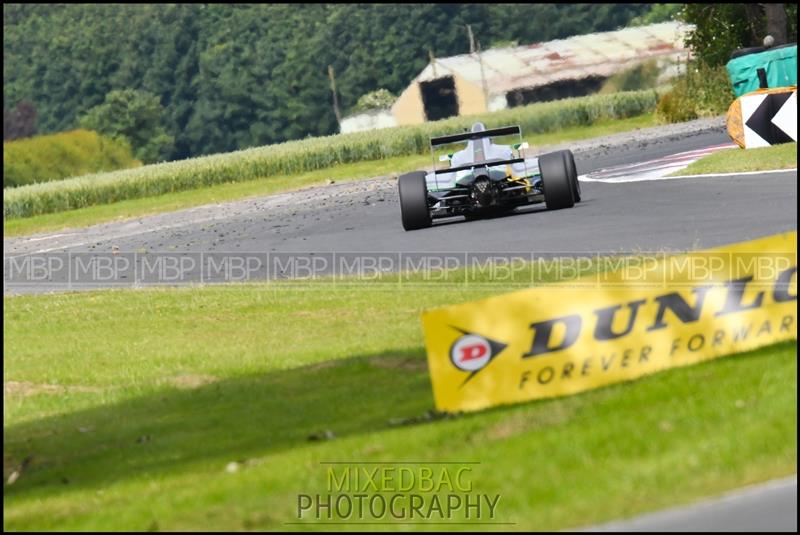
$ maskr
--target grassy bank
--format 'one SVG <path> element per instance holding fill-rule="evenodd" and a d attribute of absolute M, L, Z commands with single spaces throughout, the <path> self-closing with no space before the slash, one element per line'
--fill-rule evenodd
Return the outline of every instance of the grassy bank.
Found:
<path fill-rule="evenodd" d="M 677 171 L 672 175 L 678 176 L 715 173 L 743 172 L 797 168 L 797 143 L 786 143 L 776 146 L 752 149 L 735 149 L 720 151 L 697 160 L 684 169 Z"/>
<path fill-rule="evenodd" d="M 138 199 L 134 199 L 73 210 L 22 218 L 4 220 L 4 236 L 13 236 L 78 227 L 198 206 L 205 204 L 229 201 L 248 197 L 289 191 L 305 187 L 322 185 L 331 180 L 338 182 L 395 174 L 428 167 L 432 164 L 430 154 L 398 157 L 337 165 L 325 169 L 292 175 L 282 175 L 242 182 L 238 182 Z M 525 139 L 534 146 L 593 138 L 656 125 L 652 112 L 638 116 L 619 120 L 600 120 L 591 126 L 566 128 L 545 134 L 525 135 Z"/>
<path fill-rule="evenodd" d="M 433 404 L 419 321 L 422 309 L 483 297 L 509 289 L 509 283 L 388 287 L 367 283 L 339 285 L 290 283 L 135 291 L 110 291 L 4 298 L 4 477 L 18 476 L 4 491 L 4 528 L 11 530 L 54 529 L 162 530 L 295 529 L 298 494 L 326 493 L 326 461 L 474 462 L 470 478 L 474 492 L 501 496 L 494 520 L 513 530 L 553 530 L 601 522 L 692 500 L 796 471 L 796 343 L 787 343 L 566 398 L 495 409 L 451 419 L 425 421 Z M 304 524 L 303 529 L 354 529 L 354 525 Z M 469 527 L 447 524 L 423 526 L 433 530 Z M 361 529 L 397 528 L 390 523 Z"/>

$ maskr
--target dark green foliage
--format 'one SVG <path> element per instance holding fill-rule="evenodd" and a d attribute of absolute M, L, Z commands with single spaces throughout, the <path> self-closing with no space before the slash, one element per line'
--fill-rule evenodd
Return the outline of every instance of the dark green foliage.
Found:
<path fill-rule="evenodd" d="M 32 136 L 36 130 L 36 120 L 37 114 L 35 106 L 30 102 L 22 100 L 12 109 L 4 109 L 4 140 L 13 140 Z"/>
<path fill-rule="evenodd" d="M 247 5 L 205 4 L 159 5 L 92 4 L 62 5 L 4 4 L 4 107 L 10 107 L 23 98 L 34 103 L 39 111 L 39 132 L 53 132 L 73 128 L 87 111 L 102 103 L 111 90 L 134 89 L 156 94 L 165 109 L 166 133 L 176 139 L 172 159 L 200 155 L 337 132 L 338 127 L 332 106 L 327 65 L 335 69 L 340 107 L 347 114 L 362 95 L 382 87 L 398 95 L 427 63 L 429 50 L 439 57 L 470 52 L 466 27 L 468 23 L 484 49 L 496 42 L 534 43 L 589 32 L 615 30 L 650 10 L 649 4 L 361 4 Z"/>
<path fill-rule="evenodd" d="M 173 149 L 175 139 L 167 134 L 162 124 L 163 109 L 157 97 L 147 92 L 128 89 L 111 91 L 103 103 L 90 109 L 79 121 L 82 127 L 101 133 L 114 139 L 121 138 L 128 142 L 133 149 L 136 158 L 146 163 L 151 163 L 167 160 Z"/>
<path fill-rule="evenodd" d="M 764 38 L 767 34 L 767 22 L 763 4 L 685 4 L 681 15 L 682 19 L 696 26 L 687 39 L 687 44 L 692 50 L 696 58 L 712 67 L 726 64 L 729 60 L 732 52 L 740 48 L 762 46 Z M 787 35 L 789 43 L 797 40 L 797 4 L 784 4 L 788 21 Z"/>
<path fill-rule="evenodd" d="M 709 65 L 716 66 L 725 64 L 730 58 L 730 54 L 738 48 L 761 45 L 760 38 L 763 39 L 764 35 L 759 36 L 748 24 L 748 14 L 746 10 L 746 4 L 686 4 L 683 15 L 683 19 L 696 26 L 687 39 L 687 45 L 691 48 L 697 59 Z M 763 21 L 759 21 L 759 26 L 763 25 Z"/>
<path fill-rule="evenodd" d="M 661 97 L 657 108 L 657 117 L 664 122 L 677 122 L 724 114 L 735 98 L 725 65 L 730 59 L 731 53 L 742 48 L 762 46 L 764 37 L 768 34 L 768 14 L 764 4 L 684 4 L 678 17 L 696 27 L 688 34 L 686 43 L 692 50 L 693 58 L 687 66 L 687 72 L 676 80 L 671 91 Z M 797 40 L 797 4 L 782 4 L 787 12 L 786 35 L 788 43 Z"/>
<path fill-rule="evenodd" d="M 629 22 L 631 26 L 647 25 L 676 20 L 680 14 L 683 4 L 665 3 L 652 4 L 651 10 L 644 14 L 636 17 Z"/>
<path fill-rule="evenodd" d="M 686 73 L 676 79 L 671 90 L 660 98 L 656 111 L 656 116 L 660 121 L 670 123 L 687 121 L 702 117 L 712 117 L 724 114 L 735 98 L 727 71 L 724 66 L 710 67 L 700 61 L 688 64 Z"/>

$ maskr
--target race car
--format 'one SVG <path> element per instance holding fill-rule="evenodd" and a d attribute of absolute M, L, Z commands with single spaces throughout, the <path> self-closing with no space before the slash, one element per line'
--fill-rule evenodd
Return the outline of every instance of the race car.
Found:
<path fill-rule="evenodd" d="M 569 208 L 582 199 L 573 153 L 567 149 L 525 159 L 523 151 L 529 147 L 522 139 L 519 125 L 487 130 L 479 121 L 468 132 L 429 139 L 435 169 L 431 172 L 417 171 L 399 176 L 398 183 L 402 224 L 406 231 L 431 227 L 433 219 L 462 215 L 468 220 L 507 213 L 521 206 L 544 202 L 549 210 Z M 461 150 L 440 156 L 437 160 L 449 162 L 449 167 L 436 170 L 436 148 L 466 142 L 466 147 Z M 493 144 L 490 139 L 517 135 L 520 142 L 510 145 Z"/>

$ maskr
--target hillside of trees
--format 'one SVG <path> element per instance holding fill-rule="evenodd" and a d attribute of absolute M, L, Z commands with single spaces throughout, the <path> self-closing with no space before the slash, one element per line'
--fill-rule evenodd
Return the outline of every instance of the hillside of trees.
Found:
<path fill-rule="evenodd" d="M 23 101 L 34 106 L 38 134 L 74 129 L 90 109 L 103 104 L 110 91 L 133 89 L 157 96 L 163 109 L 164 136 L 174 139 L 165 158 L 178 159 L 339 131 L 332 104 L 328 66 L 334 68 L 340 109 L 349 112 L 364 94 L 382 87 L 397 95 L 428 62 L 429 52 L 439 57 L 470 52 L 465 25 L 469 24 L 483 49 L 513 42 L 530 43 L 619 28 L 649 12 L 650 4 L 461 4 L 389 5 L 371 4 L 231 5 L 68 5 L 4 4 L 4 109 L 7 113 Z"/>

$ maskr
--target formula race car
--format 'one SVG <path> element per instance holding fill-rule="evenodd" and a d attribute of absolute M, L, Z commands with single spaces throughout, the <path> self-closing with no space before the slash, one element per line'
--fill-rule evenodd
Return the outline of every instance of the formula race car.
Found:
<path fill-rule="evenodd" d="M 474 123 L 470 132 L 434 138 L 430 142 L 434 165 L 434 172 L 416 171 L 400 176 L 398 182 L 402 223 L 405 231 L 431 227 L 433 219 L 454 216 L 464 216 L 468 220 L 510 212 L 519 206 L 544 202 L 549 210 L 570 208 L 582 198 L 572 151 L 564 150 L 524 159 L 523 152 L 529 145 L 521 141 L 521 127 L 513 126 L 487 130 L 482 123 Z M 466 149 L 442 155 L 437 160 L 450 162 L 446 169 L 436 169 L 436 147 L 452 146 L 466 141 Z M 518 136 L 518 142 L 511 145 L 493 144 L 491 138 Z"/>

